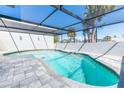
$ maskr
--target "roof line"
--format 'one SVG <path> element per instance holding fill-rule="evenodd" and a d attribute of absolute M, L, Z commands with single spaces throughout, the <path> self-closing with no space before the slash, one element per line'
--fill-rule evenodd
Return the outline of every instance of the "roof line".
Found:
<path fill-rule="evenodd" d="M 29 31 L 41 33 L 46 33 L 53 34 L 57 34 L 59 33 L 51 32 L 42 31 L 34 30 L 36 31 L 29 29 L 21 28 L 8 26 L 4 27 L 6 26 L 1 26 L 0 24 L 0 27 L 4 28 L 8 27 L 7 28 L 13 29 L 17 29 L 27 31 L 25 32 Z"/>
<path fill-rule="evenodd" d="M 0 17 L 9 19 L 17 21 L 24 22 L 37 25 L 41 26 L 44 26 L 49 28 L 53 28 L 58 30 L 69 31 L 69 30 L 57 27 L 44 24 L 40 24 L 40 25 L 38 23 L 25 20 L 19 18 L 11 17 L 6 15 L 0 14 Z"/>

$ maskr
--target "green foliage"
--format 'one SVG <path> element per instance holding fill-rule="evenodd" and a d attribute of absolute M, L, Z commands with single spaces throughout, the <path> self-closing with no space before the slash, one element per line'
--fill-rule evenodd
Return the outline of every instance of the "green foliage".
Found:
<path fill-rule="evenodd" d="M 76 33 L 76 29 L 73 27 L 71 27 L 67 30 L 69 30 L 67 34 L 68 36 L 69 38 L 70 36 L 70 41 L 76 42 L 75 41 Z"/>
<path fill-rule="evenodd" d="M 96 32 L 95 28 L 92 28 L 92 32 L 91 33 L 89 29 L 86 28 L 90 28 L 91 26 L 96 27 L 96 23 L 101 21 L 103 17 L 103 16 L 98 17 L 95 16 L 97 16 L 103 14 L 112 10 L 115 8 L 115 5 L 87 5 L 86 8 L 86 13 L 85 11 L 84 15 L 83 19 L 84 18 L 83 24 L 82 22 L 84 28 L 87 30 L 84 32 L 87 34 L 88 38 L 88 40 L 92 42 L 96 40 L 93 40 L 96 38 L 93 38 L 97 36 L 96 35 L 95 30 Z M 93 18 L 95 19 L 87 20 L 87 19 L 91 18 L 95 17 L 96 17 L 97 18 Z M 90 34 L 92 35 L 89 35 Z"/>
<path fill-rule="evenodd" d="M 67 35 L 69 36 L 67 37 L 76 37 L 76 29 L 73 27 L 71 27 L 67 30 L 69 30 Z"/>
<path fill-rule="evenodd" d="M 86 7 L 86 11 L 84 17 L 85 15 L 85 19 L 97 16 L 103 14 L 112 10 L 115 8 L 115 5 L 87 5 Z M 101 21 L 102 17 L 102 16 L 92 19 L 95 20 Z M 92 21 L 93 20 L 91 20 L 91 21 Z"/>
<path fill-rule="evenodd" d="M 106 36 L 102 39 L 105 41 L 111 41 L 112 39 L 112 37 L 110 36 Z"/>
<path fill-rule="evenodd" d="M 60 41 L 60 39 L 58 35 L 55 35 L 54 38 L 54 43 L 56 43 Z"/>

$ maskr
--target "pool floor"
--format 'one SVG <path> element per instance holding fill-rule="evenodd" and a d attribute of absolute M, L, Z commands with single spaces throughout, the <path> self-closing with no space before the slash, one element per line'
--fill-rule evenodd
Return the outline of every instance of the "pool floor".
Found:
<path fill-rule="evenodd" d="M 54 71 L 60 75 L 76 81 L 79 82 L 84 83 L 89 85 L 100 86 L 111 86 L 117 83 L 118 83 L 118 75 L 113 71 L 107 67 L 101 64 L 90 57 L 90 56 L 83 54 L 82 55 L 78 54 L 69 53 L 60 51 L 44 50 L 42 51 L 31 51 L 18 53 L 11 54 L 11 56 L 19 56 L 32 55 L 37 58 L 43 60 L 48 63 L 48 64 Z"/>

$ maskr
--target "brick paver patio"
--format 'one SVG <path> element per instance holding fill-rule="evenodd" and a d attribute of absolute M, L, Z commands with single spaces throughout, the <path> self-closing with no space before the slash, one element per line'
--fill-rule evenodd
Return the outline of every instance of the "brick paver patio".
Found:
<path fill-rule="evenodd" d="M 31 87 L 29 88 L 34 87 L 32 88 L 38 87 L 36 88 L 45 87 L 70 87 L 64 83 L 59 81 L 49 74 L 48 73 L 46 69 L 41 62 L 36 59 L 24 57 L 19 58 L 17 57 L 2 57 L 4 56 L 0 57 L 0 87 L 13 87 L 11 88 L 18 87 L 16 88 Z"/>
<path fill-rule="evenodd" d="M 16 57 L 4 56 L 0 56 L 0 88 L 70 88 L 68 87 L 77 88 L 82 88 L 93 87 L 97 87 L 95 86 L 88 85 L 84 83 L 80 83 L 67 78 L 63 77 L 56 73 L 49 67 L 47 63 L 37 59 L 31 55 L 29 55 L 24 57 L 23 56 L 19 57 L 20 56 Z M 117 87 L 117 85 L 112 85 L 114 86 L 109 86 L 112 87 Z"/>

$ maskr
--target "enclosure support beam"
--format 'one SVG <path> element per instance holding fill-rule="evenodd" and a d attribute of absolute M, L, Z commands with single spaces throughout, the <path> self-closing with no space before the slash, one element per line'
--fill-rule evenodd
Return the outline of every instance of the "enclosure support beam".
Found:
<path fill-rule="evenodd" d="M 85 44 L 85 42 L 83 43 L 82 44 L 78 50 L 79 52 Z"/>
<path fill-rule="evenodd" d="M 76 32 L 85 31 L 89 29 L 97 28 L 97 29 L 102 27 L 112 25 L 122 23 L 124 23 L 124 19 L 123 21 L 116 22 L 103 25 L 91 27 L 89 28 L 77 30 Z M 62 34 L 66 34 L 68 33 L 64 33 Z"/>
<path fill-rule="evenodd" d="M 71 41 L 70 39 L 66 44 L 64 48 L 65 50 L 66 48 Z"/>
<path fill-rule="evenodd" d="M 121 65 L 120 78 L 119 82 L 117 87 L 120 88 L 124 88 L 124 56 L 122 59 Z"/>
<path fill-rule="evenodd" d="M 1 21 L 7 30 L 8 33 L 9 31 L 9 34 L 16 48 L 19 53 L 20 53 L 19 50 L 19 49 L 11 33 L 2 19 L 0 18 Z"/>
<path fill-rule="evenodd" d="M 1 14 L 0 13 L 0 17 L 9 19 L 17 21 L 24 22 L 37 25 L 41 26 L 46 26 L 44 27 L 52 28 L 58 30 L 69 31 L 69 30 L 57 27 L 44 24 L 40 24 L 40 25 L 38 23 L 32 22 L 25 20 L 24 20 L 17 18 L 12 17 Z M 44 32 L 46 33 L 59 34 L 59 33 L 48 32 Z M 30 31 L 36 31 L 38 30 L 34 30 L 30 29 Z M 44 31 L 40 31 L 38 32 L 42 32 Z M 22 29 L 21 27 L 20 29 Z"/>
<path fill-rule="evenodd" d="M 58 35 L 58 33 L 55 33 L 43 31 L 34 30 L 22 28 L 15 27 L 11 27 L 7 26 L 7 28 L 12 29 L 19 30 L 23 30 L 21 31 L 17 31 L 19 32 L 28 33 L 32 32 L 39 33 L 43 33 L 41 34 L 45 33 L 52 34 L 54 35 L 54 34 Z M 1 27 L 5 28 L 4 27 L 6 26 L 0 26 Z M 13 32 L 15 31 L 11 31 L 9 32 Z"/>
<path fill-rule="evenodd" d="M 109 48 L 106 52 L 99 56 L 98 56 L 95 58 L 93 59 L 97 59 L 107 54 L 108 52 L 109 54 L 109 50 L 110 51 L 120 42 L 117 42 Z"/>
<path fill-rule="evenodd" d="M 96 26 L 96 44 L 98 40 L 98 36 L 97 38 L 98 34 L 98 31 Z"/>
<path fill-rule="evenodd" d="M 64 48 L 65 50 L 69 42 L 67 42 Z"/>
<path fill-rule="evenodd" d="M 61 35 L 61 44 L 63 41 L 63 35 Z"/>
<path fill-rule="evenodd" d="M 52 12 L 45 18 L 40 22 L 41 23 L 32 29 L 35 30 L 38 26 L 42 25 L 43 21 L 44 22 L 50 17 L 58 10 L 56 9 Z"/>
<path fill-rule="evenodd" d="M 106 26 L 117 24 L 122 23 L 124 23 L 124 20 L 121 21 L 112 23 L 111 23 L 103 25 L 91 27 L 89 28 L 78 30 L 76 31 L 88 30 L 88 29 L 99 28 Z"/>
<path fill-rule="evenodd" d="M 29 35 L 29 36 L 31 40 L 32 44 L 35 50 L 36 48 L 36 47 L 30 34 Z"/>
<path fill-rule="evenodd" d="M 60 7 L 60 6 L 53 6 L 60 10 L 60 11 L 63 11 L 64 13 L 76 18 L 77 19 L 77 18 L 80 20 L 81 20 L 80 22 L 77 22 L 64 27 L 66 27 L 60 28 L 60 27 L 54 27 L 54 26 L 50 26 L 50 25 L 44 25 L 44 24 L 40 24 L 40 26 L 45 26 L 50 28 L 53 28 L 58 30 L 62 30 L 67 32 L 68 30 L 64 28 L 66 28 L 71 26 L 82 23 L 84 20 L 82 20 L 82 18 L 81 19 L 76 14 L 74 14 L 71 12 L 63 8 L 63 7 Z M 23 20 L 18 18 L 15 18 L 15 17 L 10 17 L 10 16 L 2 15 L 2 14 L 0 14 L 0 17 L 9 18 L 9 19 L 12 19 L 17 21 L 28 22 L 28 23 L 33 23 L 33 24 L 39 25 L 38 23 L 32 22 L 26 20 Z M 109 12 L 91 18 L 93 18 L 85 19 L 87 21 L 124 9 L 124 7 L 122 7 L 118 9 L 116 9 Z M 53 33 L 53 34 L 59 34 L 59 33 L 53 33 L 52 31 L 51 33 Z M 47 19 L 47 16 L 46 19 L 43 19 L 46 20 Z M 64 33 L 61 33 L 61 34 L 64 34 Z M 59 7 L 59 8 L 58 8 Z M 49 17 L 48 17 L 49 18 Z M 40 32 L 40 31 L 39 31 Z"/>
<path fill-rule="evenodd" d="M 82 18 L 68 10 L 62 7 L 60 6 L 62 5 L 53 5 L 51 6 L 59 10 L 68 15 L 69 15 L 74 18 L 79 19 L 77 20 L 83 21 Z"/>
<path fill-rule="evenodd" d="M 43 38 L 47 47 L 47 50 L 49 48 L 46 40 L 43 34 Z"/>
<path fill-rule="evenodd" d="M 122 10 L 124 9 L 124 7 L 120 7 L 122 8 L 116 9 L 111 11 L 97 16 L 87 19 L 84 20 L 88 21 L 99 17 L 106 15 L 117 11 Z M 83 19 L 82 21 L 71 24 L 67 26 L 63 27 L 63 29 L 69 27 L 79 24 L 83 22 Z"/>

